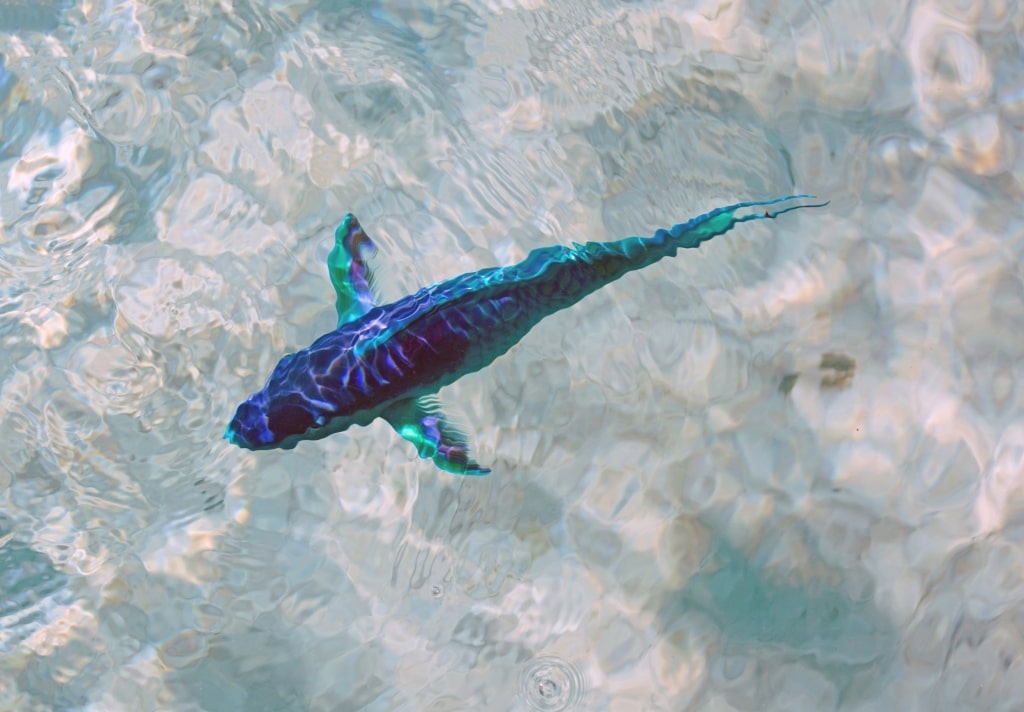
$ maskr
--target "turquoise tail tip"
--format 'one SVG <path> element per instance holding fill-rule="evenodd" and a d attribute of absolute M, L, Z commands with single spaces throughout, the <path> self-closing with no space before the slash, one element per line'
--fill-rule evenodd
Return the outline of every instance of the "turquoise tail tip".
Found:
<path fill-rule="evenodd" d="M 820 208 L 829 205 L 831 201 L 827 200 L 822 202 L 807 204 L 798 204 L 774 210 L 766 210 L 762 212 L 755 212 L 736 219 L 736 222 L 742 222 L 761 219 L 773 219 L 788 212 L 808 208 Z M 816 200 L 817 196 L 810 194 L 797 194 L 764 201 L 752 201 L 740 204 L 736 207 L 756 207 L 773 205 L 794 200 Z"/>

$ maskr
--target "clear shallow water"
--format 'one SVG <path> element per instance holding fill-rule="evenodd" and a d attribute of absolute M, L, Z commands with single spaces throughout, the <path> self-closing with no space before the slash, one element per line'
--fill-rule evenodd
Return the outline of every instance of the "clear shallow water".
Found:
<path fill-rule="evenodd" d="M 1019 3 L 617 3 L 371 4 L 72 3 L 41 0 L 0 5 L 0 342 L 0 706 L 17 709 L 343 710 L 1018 709 L 1024 704 L 1021 534 L 1024 468 L 1021 130 L 1024 114 Z M 260 385 L 276 360 L 334 325 L 324 262 L 334 225 L 351 209 L 386 253 L 389 298 L 459 272 L 520 259 L 536 245 L 646 233 L 720 204 L 797 190 L 831 198 L 829 209 L 745 227 L 699 251 L 630 276 L 542 324 L 509 355 L 442 394 L 460 405 L 489 478 L 461 479 L 435 471 L 382 423 L 282 453 L 245 453 L 219 439 L 236 402 Z"/>

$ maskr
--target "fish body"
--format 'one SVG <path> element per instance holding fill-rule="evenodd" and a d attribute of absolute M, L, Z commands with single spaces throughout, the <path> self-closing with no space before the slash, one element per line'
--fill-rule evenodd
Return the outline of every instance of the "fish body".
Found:
<path fill-rule="evenodd" d="M 738 210 L 764 207 L 812 196 L 798 195 L 767 201 L 752 201 L 719 208 L 648 237 L 539 248 L 516 265 L 483 269 L 444 281 L 388 304 L 377 305 L 369 259 L 376 249 L 354 216 L 347 215 L 335 233 L 335 245 L 328 258 L 328 270 L 337 295 L 338 326 L 305 349 L 283 357 L 264 386 L 239 406 L 224 435 L 234 444 L 249 449 L 293 448 L 300 441 L 317 439 L 383 417 L 426 458 L 448 471 L 466 475 L 488 473 L 470 455 L 467 436 L 447 419 L 434 393 L 469 373 L 482 369 L 515 345 L 538 322 L 626 274 L 729 231 L 738 223 L 775 217 L 791 210 L 828 204 L 799 205 L 736 216 Z"/>

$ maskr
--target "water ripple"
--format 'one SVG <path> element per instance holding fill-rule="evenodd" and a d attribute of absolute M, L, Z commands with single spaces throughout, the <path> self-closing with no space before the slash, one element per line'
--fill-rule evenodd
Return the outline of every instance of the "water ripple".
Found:
<path fill-rule="evenodd" d="M 941 707 L 1021 707 L 1019 605 L 1022 434 L 1024 298 L 1019 129 L 1024 125 L 1019 3 L 732 2 L 473 0 L 460 3 L 113 0 L 12 2 L 0 9 L 0 578 L 0 707 L 53 708 L 314 709 L 848 708 L 895 708 L 924 698 Z M 381 279 L 388 299 L 457 273 L 521 259 L 535 246 L 643 234 L 726 200 L 770 196 L 796 187 L 832 198 L 828 211 L 734 232 L 704 249 L 629 277 L 539 325 L 508 357 L 446 390 L 496 474 L 470 482 L 430 470 L 382 423 L 285 452 L 243 453 L 221 441 L 225 419 L 282 354 L 304 345 L 335 323 L 323 262 L 340 215 L 355 210 L 382 248 Z"/>
<path fill-rule="evenodd" d="M 555 657 L 545 656 L 536 658 L 524 667 L 520 673 L 519 686 L 520 694 L 530 708 L 543 712 L 561 712 L 574 709 L 580 705 L 586 694 L 586 683 L 582 674 L 573 664 Z"/>

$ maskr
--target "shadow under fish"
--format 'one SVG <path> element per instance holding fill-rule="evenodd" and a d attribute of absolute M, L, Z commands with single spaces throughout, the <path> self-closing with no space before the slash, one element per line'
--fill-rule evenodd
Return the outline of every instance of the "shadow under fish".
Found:
<path fill-rule="evenodd" d="M 515 345 L 536 323 L 620 277 L 728 232 L 739 223 L 776 217 L 800 208 L 823 207 L 829 203 L 799 204 L 773 210 L 760 208 L 815 196 L 795 195 L 764 201 L 750 201 L 722 207 L 646 237 L 535 249 L 518 265 L 482 269 L 425 288 L 389 304 L 379 305 L 369 261 L 376 249 L 353 214 L 346 215 L 338 229 L 326 264 L 337 295 L 338 326 L 307 348 L 282 358 L 263 387 L 239 406 L 224 435 L 237 446 L 253 450 L 294 447 L 300 441 L 318 439 L 382 417 L 415 446 L 420 457 L 431 459 L 441 469 L 466 476 L 489 473 L 471 457 L 467 436 L 447 418 L 435 394 L 463 376 L 484 368 Z M 737 217 L 738 210 L 759 208 Z"/>

